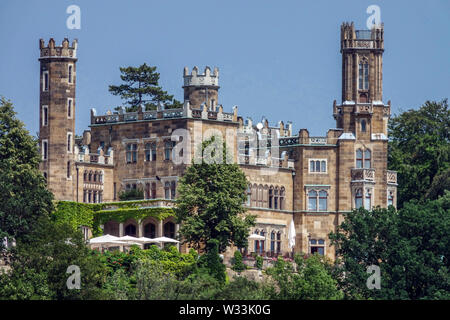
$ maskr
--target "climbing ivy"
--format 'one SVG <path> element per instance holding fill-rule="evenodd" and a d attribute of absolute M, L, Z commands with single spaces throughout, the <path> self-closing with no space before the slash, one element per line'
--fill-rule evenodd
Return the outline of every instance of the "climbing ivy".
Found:
<path fill-rule="evenodd" d="M 55 210 L 52 215 L 53 219 L 56 223 L 69 223 L 75 230 L 82 226 L 90 227 L 94 236 L 102 235 L 102 230 L 100 226 L 109 221 L 115 221 L 121 223 L 131 218 L 138 222 L 143 220 L 148 217 L 152 217 L 159 220 L 163 220 L 170 216 L 174 216 L 174 212 L 172 208 L 162 207 L 149 207 L 143 205 L 161 200 L 156 199 L 152 200 L 126 201 L 94 204 L 82 203 L 67 201 L 57 201 Z"/>

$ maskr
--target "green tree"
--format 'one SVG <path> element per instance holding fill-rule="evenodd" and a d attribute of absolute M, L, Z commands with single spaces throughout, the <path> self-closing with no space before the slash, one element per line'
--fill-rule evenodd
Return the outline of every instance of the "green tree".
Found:
<path fill-rule="evenodd" d="M 450 295 L 449 257 L 450 251 L 450 194 L 448 190 L 445 195 L 437 200 L 420 203 L 413 201 L 406 203 L 403 208 L 397 211 L 392 207 L 385 209 L 378 208 L 370 211 L 361 208 L 345 215 L 345 220 L 338 228 L 336 233 L 331 233 L 330 238 L 336 247 L 339 260 L 337 271 L 340 286 L 349 298 L 398 299 L 448 299 Z M 372 265 L 380 266 L 381 276 L 381 289 L 368 289 L 366 284 L 369 276 L 366 269 Z"/>
<path fill-rule="evenodd" d="M 398 208 L 402 207 L 403 203 L 412 199 L 423 200 L 428 199 L 433 200 L 444 194 L 444 190 L 450 189 L 450 166 L 449 162 L 450 152 L 450 111 L 448 107 L 447 99 L 440 102 L 428 101 L 418 110 L 409 110 L 391 119 L 389 123 L 389 145 L 388 164 L 390 169 L 398 171 Z"/>
<path fill-rule="evenodd" d="M 267 269 L 266 272 L 275 282 L 277 290 L 273 291 L 271 299 L 294 300 L 337 300 L 343 298 L 343 294 L 338 288 L 338 283 L 332 276 L 328 270 L 327 262 L 321 257 L 316 254 L 305 259 L 301 256 L 295 255 L 296 271 L 293 264 L 279 257 L 275 263 L 275 266 Z"/>
<path fill-rule="evenodd" d="M 187 169 L 184 175 L 180 180 L 178 191 L 179 195 L 177 200 L 176 215 L 177 221 L 182 224 L 179 231 L 184 243 L 189 243 L 196 249 L 200 249 L 211 239 L 219 240 L 219 253 L 223 253 L 230 244 L 234 244 L 238 247 L 246 246 L 250 227 L 254 225 L 255 216 L 245 215 L 245 208 L 243 204 L 246 199 L 247 182 L 245 175 L 236 163 L 226 163 L 228 154 L 224 143 L 222 151 L 213 149 L 212 153 L 217 152 L 222 156 L 218 158 L 220 163 L 205 161 L 206 153 L 209 146 L 216 142 L 214 137 L 202 144 L 202 153 L 203 157 L 199 163 L 192 163 Z"/>
<path fill-rule="evenodd" d="M 206 244 L 206 253 L 200 256 L 198 263 L 198 273 L 200 274 L 204 273 L 208 274 L 214 278 L 222 284 L 224 284 L 226 280 L 226 268 L 221 259 L 219 255 L 218 246 L 219 248 L 219 241 L 216 239 L 210 239 Z"/>
<path fill-rule="evenodd" d="M 45 180 L 38 168 L 40 161 L 40 156 L 36 141 L 24 127 L 23 123 L 17 119 L 11 102 L 1 96 L 0 103 L 0 240 L 5 237 L 23 241 L 34 227 L 38 219 L 43 216 L 48 216 L 53 209 L 52 199 L 53 195 L 46 189 Z M 0 241 L 0 250 L 4 242 Z"/>
<path fill-rule="evenodd" d="M 7 273 L 0 276 L 0 299 L 90 299 L 99 299 L 103 297 L 102 287 L 106 277 L 107 269 L 101 262 L 98 256 L 88 249 L 80 231 L 74 229 L 68 224 L 54 224 L 48 217 L 42 217 L 34 226 L 34 230 L 30 235 L 33 243 L 18 241 L 16 247 L 12 249 L 11 262 L 11 270 Z M 79 266 L 81 274 L 80 289 L 67 289 L 67 281 L 70 275 L 66 273 L 69 266 Z"/>
<path fill-rule="evenodd" d="M 156 71 L 156 67 L 149 66 L 145 63 L 138 67 L 120 67 L 121 79 L 124 83 L 120 85 L 110 85 L 109 90 L 112 94 L 120 96 L 124 101 L 127 106 L 127 111 L 137 111 L 140 105 L 144 105 L 146 110 L 155 110 L 160 102 L 161 103 L 165 104 L 166 108 L 177 108 L 181 107 L 181 103 L 175 99 L 160 87 L 158 83 L 161 75 Z M 116 110 L 121 109 L 118 106 Z"/>

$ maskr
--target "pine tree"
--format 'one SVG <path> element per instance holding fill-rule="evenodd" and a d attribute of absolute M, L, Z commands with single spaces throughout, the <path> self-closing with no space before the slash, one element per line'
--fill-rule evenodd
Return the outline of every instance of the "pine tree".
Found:
<path fill-rule="evenodd" d="M 120 85 L 110 85 L 109 90 L 112 94 L 120 96 L 124 101 L 127 106 L 127 111 L 130 112 L 137 111 L 140 105 L 144 106 L 146 110 L 155 110 L 160 102 L 164 104 L 166 108 L 177 108 L 181 107 L 181 103 L 162 89 L 159 85 L 160 74 L 156 71 L 156 67 L 149 66 L 145 63 L 138 67 L 120 67 L 121 79 L 124 83 Z M 116 110 L 121 109 L 118 106 Z"/>

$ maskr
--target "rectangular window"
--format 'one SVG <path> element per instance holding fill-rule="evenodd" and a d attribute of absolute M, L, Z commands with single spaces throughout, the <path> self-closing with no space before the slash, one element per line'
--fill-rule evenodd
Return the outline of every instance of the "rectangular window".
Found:
<path fill-rule="evenodd" d="M 327 171 L 327 160 L 325 159 L 310 159 L 309 162 L 309 173 L 326 173 Z"/>
<path fill-rule="evenodd" d="M 48 71 L 44 71 L 43 74 L 42 84 L 43 88 L 42 86 L 42 91 L 48 91 L 49 89 L 49 73 Z"/>
<path fill-rule="evenodd" d="M 68 69 L 68 83 L 73 83 L 73 65 L 69 64 Z"/>
<path fill-rule="evenodd" d="M 369 66 L 368 63 L 365 63 L 364 66 L 364 89 L 367 90 L 368 90 L 369 84 L 369 77 L 368 79 L 369 73 L 369 68 L 368 70 Z"/>
<path fill-rule="evenodd" d="M 128 144 L 127 147 L 126 155 L 126 159 L 127 163 L 136 163 L 137 161 L 137 144 Z"/>
<path fill-rule="evenodd" d="M 47 140 L 43 140 L 42 143 L 42 158 L 43 160 L 47 160 L 48 158 L 48 142 Z"/>
<path fill-rule="evenodd" d="M 368 210 L 372 209 L 371 208 L 371 193 L 370 189 L 368 189 L 366 190 L 365 199 L 364 208 Z"/>
<path fill-rule="evenodd" d="M 73 106 L 73 100 L 72 98 L 68 98 L 67 103 L 67 116 L 69 119 L 73 117 L 72 116 L 73 110 L 72 112 Z"/>
<path fill-rule="evenodd" d="M 67 135 L 67 152 L 69 152 L 69 153 L 73 151 L 71 151 L 72 149 L 72 133 L 69 132 Z"/>
<path fill-rule="evenodd" d="M 113 200 L 116 200 L 116 184 L 114 181 L 113 186 Z"/>
<path fill-rule="evenodd" d="M 48 124 L 48 106 L 46 105 L 42 107 L 42 126 L 47 126 Z"/>
<path fill-rule="evenodd" d="M 67 178 L 70 178 L 71 176 L 71 163 L 69 160 L 67 163 Z"/>

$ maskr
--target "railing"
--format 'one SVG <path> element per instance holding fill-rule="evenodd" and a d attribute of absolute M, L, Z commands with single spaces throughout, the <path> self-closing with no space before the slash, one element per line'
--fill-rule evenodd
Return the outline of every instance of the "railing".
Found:
<path fill-rule="evenodd" d="M 131 207 L 139 208 L 158 207 L 174 207 L 175 205 L 175 201 L 167 199 L 142 199 L 144 200 L 124 201 L 108 203 L 104 203 L 102 210 L 116 210 L 124 206 L 128 208 Z"/>
<path fill-rule="evenodd" d="M 193 109 L 191 110 L 192 112 L 192 117 L 195 118 L 201 118 L 202 110 L 197 109 Z"/>
<path fill-rule="evenodd" d="M 326 144 L 327 142 L 327 138 L 325 137 L 309 137 L 309 144 Z"/>
<path fill-rule="evenodd" d="M 124 121 L 137 121 L 138 119 L 138 114 L 136 113 L 127 113 L 125 114 L 124 115 Z"/>
<path fill-rule="evenodd" d="M 351 169 L 351 177 L 352 181 L 362 181 L 375 182 L 375 169 L 359 168 L 355 168 Z"/>
<path fill-rule="evenodd" d="M 297 137 L 289 137 L 285 138 L 280 138 L 279 141 L 279 146 L 286 146 L 299 144 L 299 138 Z"/>
<path fill-rule="evenodd" d="M 395 171 L 388 170 L 387 173 L 387 183 L 390 184 L 397 184 L 397 172 Z"/>

